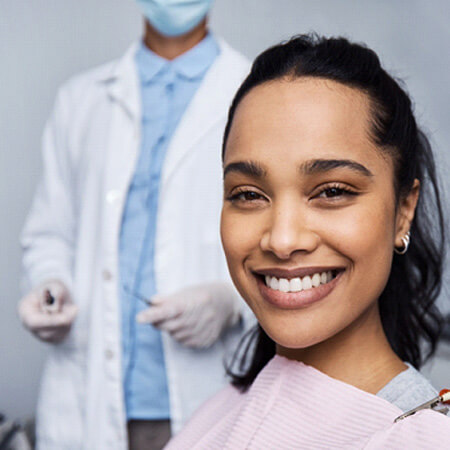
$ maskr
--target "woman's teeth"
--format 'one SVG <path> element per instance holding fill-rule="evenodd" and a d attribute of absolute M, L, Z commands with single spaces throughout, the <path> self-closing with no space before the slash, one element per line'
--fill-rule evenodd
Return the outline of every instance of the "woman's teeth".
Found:
<path fill-rule="evenodd" d="M 332 270 L 326 272 L 316 273 L 310 276 L 309 275 L 302 278 L 297 277 L 297 278 L 288 279 L 284 278 L 278 278 L 267 275 L 265 277 L 265 282 L 267 286 L 274 290 L 277 290 L 283 292 L 297 292 L 317 287 L 322 284 L 326 284 L 334 278 Z"/>

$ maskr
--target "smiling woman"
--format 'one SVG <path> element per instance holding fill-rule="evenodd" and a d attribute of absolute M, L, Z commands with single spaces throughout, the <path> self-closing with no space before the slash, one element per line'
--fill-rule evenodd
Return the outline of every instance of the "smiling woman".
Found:
<path fill-rule="evenodd" d="M 441 286 L 444 228 L 433 158 L 427 139 L 417 127 L 407 93 L 381 67 L 375 52 L 346 40 L 301 36 L 261 53 L 238 92 L 230 109 L 223 145 L 224 189 L 221 229 L 222 241 L 233 282 L 256 316 L 260 325 L 238 351 L 239 372 L 233 374 L 233 386 L 208 403 L 198 414 L 177 441 L 190 448 L 214 448 L 326 448 L 445 448 L 439 444 L 450 438 L 450 419 L 429 410 L 392 428 L 395 417 L 436 395 L 430 384 L 415 370 L 434 352 L 442 321 L 434 302 Z"/>

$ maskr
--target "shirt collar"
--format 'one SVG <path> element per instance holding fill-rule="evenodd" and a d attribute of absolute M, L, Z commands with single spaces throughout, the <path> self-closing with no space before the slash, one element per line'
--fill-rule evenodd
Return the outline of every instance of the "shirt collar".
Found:
<path fill-rule="evenodd" d="M 189 79 L 194 79 L 203 76 L 220 52 L 220 49 L 213 35 L 209 32 L 204 39 L 194 47 L 171 61 L 161 57 L 148 48 L 141 40 L 141 42 L 136 54 L 136 60 L 140 78 L 145 83 L 150 81 L 161 71 L 168 66 L 178 74 Z"/>

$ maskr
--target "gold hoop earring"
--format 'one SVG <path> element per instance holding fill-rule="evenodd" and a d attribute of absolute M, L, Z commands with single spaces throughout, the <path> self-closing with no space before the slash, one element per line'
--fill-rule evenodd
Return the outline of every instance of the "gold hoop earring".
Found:
<path fill-rule="evenodd" d="M 395 248 L 394 249 L 395 253 L 399 254 L 400 255 L 404 255 L 407 251 L 410 244 L 410 231 L 408 231 L 405 236 L 401 238 L 402 244 L 403 242 L 403 247 L 399 249 Z"/>

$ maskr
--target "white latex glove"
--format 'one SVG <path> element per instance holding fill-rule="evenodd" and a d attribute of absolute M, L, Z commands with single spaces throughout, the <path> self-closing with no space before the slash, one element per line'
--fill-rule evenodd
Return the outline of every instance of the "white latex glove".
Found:
<path fill-rule="evenodd" d="M 31 290 L 20 302 L 18 308 L 19 316 L 24 326 L 34 334 L 41 340 L 46 342 L 55 343 L 62 341 L 69 331 L 77 313 L 77 307 L 73 303 L 69 292 L 63 283 L 57 280 L 51 280 Z M 49 297 L 49 292 L 54 301 Z"/>
<path fill-rule="evenodd" d="M 161 330 L 167 331 L 177 340 L 185 346 L 197 348 L 211 346 L 226 328 L 230 327 L 237 323 L 240 317 L 241 300 L 230 284 L 221 282 L 217 282 L 184 289 L 168 296 L 156 296 L 151 299 L 151 306 L 137 315 L 136 319 L 138 323 L 145 323 L 152 324 Z"/>

